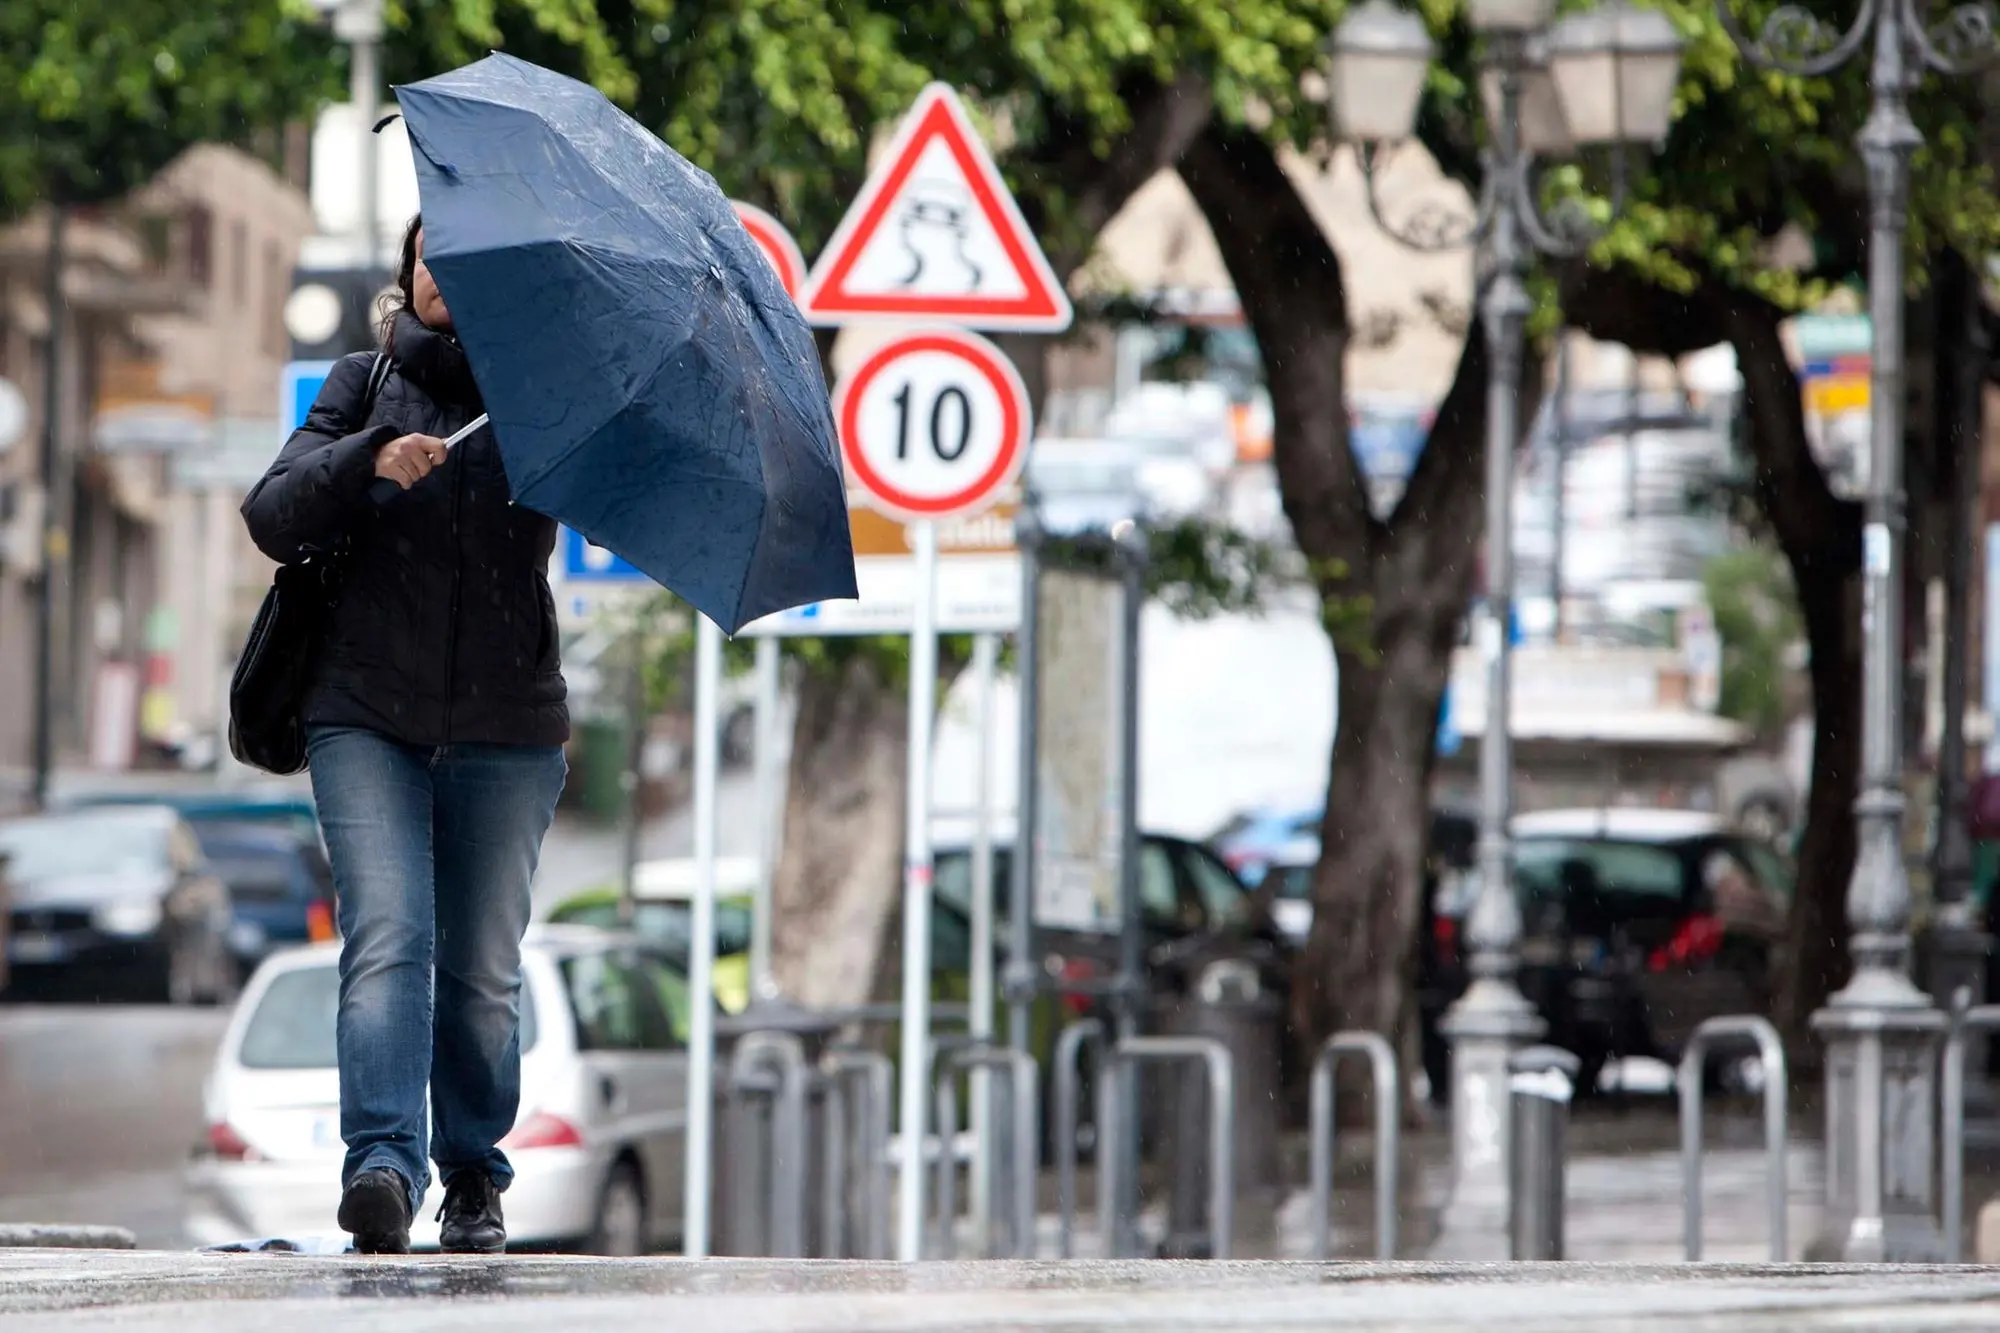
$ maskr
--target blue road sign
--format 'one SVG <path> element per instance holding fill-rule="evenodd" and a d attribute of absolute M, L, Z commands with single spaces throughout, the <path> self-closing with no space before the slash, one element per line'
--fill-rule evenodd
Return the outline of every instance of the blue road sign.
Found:
<path fill-rule="evenodd" d="M 1435 744 L 1439 757 L 1448 757 L 1457 754 L 1461 747 L 1463 738 L 1456 719 L 1451 688 L 1448 684 L 1443 695 Z"/>
<path fill-rule="evenodd" d="M 616 583 L 646 582 L 648 577 L 635 567 L 606 549 L 589 543 L 580 533 L 564 527 L 561 535 L 562 577 L 569 582 Z"/>
<path fill-rule="evenodd" d="M 279 416 L 284 433 L 287 437 L 303 423 L 335 363 L 331 361 L 295 361 L 286 364 L 281 373 Z"/>

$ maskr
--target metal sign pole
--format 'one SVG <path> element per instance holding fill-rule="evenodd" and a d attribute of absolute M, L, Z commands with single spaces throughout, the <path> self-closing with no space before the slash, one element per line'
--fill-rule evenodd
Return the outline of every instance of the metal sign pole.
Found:
<path fill-rule="evenodd" d="M 901 1162 L 899 1184 L 898 1259 L 910 1263 L 922 1258 L 924 1222 L 924 1157 L 930 1062 L 930 949 L 933 865 L 931 839 L 931 754 L 937 673 L 936 607 L 937 535 L 934 521 L 923 520 L 910 525 L 917 583 L 910 651 L 906 842 L 904 876 L 900 1093 Z M 940 1152 L 949 1153 L 952 1145 L 940 1144 Z"/>
<path fill-rule="evenodd" d="M 755 662 L 753 783 L 757 825 L 757 874 L 754 892 L 751 947 L 751 993 L 754 1000 L 771 1000 L 778 994 L 772 969 L 773 898 L 780 818 L 777 752 L 778 715 L 781 705 L 781 667 L 778 640 L 767 635 L 757 640 Z"/>
<path fill-rule="evenodd" d="M 618 910 L 618 922 L 622 929 L 632 929 L 636 920 L 636 882 L 643 831 L 642 779 L 646 724 L 644 692 L 644 633 L 636 619 L 627 637 L 626 687 L 627 763 L 621 779 L 625 800 Z"/>
<path fill-rule="evenodd" d="M 1037 636 L 1039 613 L 1038 542 L 1033 495 L 1026 495 L 1016 521 L 1017 545 L 1021 553 L 1022 581 L 1021 619 L 1016 644 L 1016 679 L 1018 683 L 1018 737 L 1016 825 L 1010 882 L 1009 953 L 1004 979 L 1008 1008 L 1008 1043 L 1012 1050 L 1028 1052 L 1036 975 L 1032 966 L 1038 819 L 1038 766 L 1039 646 Z"/>
<path fill-rule="evenodd" d="M 1120 1041 L 1141 1036 L 1144 957 L 1141 848 L 1138 820 L 1140 642 L 1145 594 L 1147 539 L 1137 524 L 1126 521 L 1113 530 L 1122 555 L 1122 591 L 1119 634 L 1121 689 L 1119 748 L 1117 758 L 1121 849 L 1120 882 L 1119 991 L 1115 1017 Z M 1120 1071 L 1115 1086 L 1118 1102 L 1115 1231 L 1120 1254 L 1137 1254 L 1141 1136 L 1138 1069 L 1128 1066 Z"/>
<path fill-rule="evenodd" d="M 689 957 L 689 988 L 692 999 L 689 1043 L 684 1214 L 684 1254 L 689 1258 L 709 1257 L 714 1089 L 715 1027 L 714 982 L 718 747 L 718 698 L 721 686 L 723 646 L 720 628 L 703 616 L 697 624 L 695 689 L 693 822 L 695 873 Z"/>
<path fill-rule="evenodd" d="M 976 686 L 977 772 L 975 783 L 975 822 L 972 842 L 970 1005 L 969 1033 L 976 1045 L 991 1041 L 994 1034 L 995 983 L 992 740 L 998 643 L 996 635 L 986 633 L 973 636 L 971 665 Z M 971 1123 L 975 1146 L 971 1192 L 978 1254 L 991 1255 L 995 1146 L 991 1069 L 982 1064 L 971 1069 Z"/>

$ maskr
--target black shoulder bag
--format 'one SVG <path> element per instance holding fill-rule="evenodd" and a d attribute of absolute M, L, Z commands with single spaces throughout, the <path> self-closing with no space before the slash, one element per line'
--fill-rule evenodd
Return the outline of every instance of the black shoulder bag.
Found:
<path fill-rule="evenodd" d="M 334 599 L 338 596 L 342 562 L 339 552 L 279 567 L 254 621 L 231 681 L 229 741 L 232 754 L 239 762 L 278 775 L 293 775 L 306 768 L 306 737 L 302 714 L 304 697 Z M 390 369 L 389 356 L 378 352 L 367 383 L 358 418 L 364 426 Z"/>

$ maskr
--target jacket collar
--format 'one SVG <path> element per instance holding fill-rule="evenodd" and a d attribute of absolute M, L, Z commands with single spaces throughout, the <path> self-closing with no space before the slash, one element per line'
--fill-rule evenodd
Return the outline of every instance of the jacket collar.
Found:
<path fill-rule="evenodd" d="M 424 388 L 432 397 L 454 401 L 478 403 L 480 395 L 462 346 L 452 334 L 427 327 L 412 312 L 405 310 L 395 316 L 389 351 L 398 371 Z"/>

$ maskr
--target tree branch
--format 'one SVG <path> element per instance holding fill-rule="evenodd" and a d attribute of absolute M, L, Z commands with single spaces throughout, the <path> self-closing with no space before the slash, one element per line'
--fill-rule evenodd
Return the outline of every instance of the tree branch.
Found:
<path fill-rule="evenodd" d="M 1629 271 L 1594 268 L 1578 263 L 1563 276 L 1563 305 L 1570 322 L 1593 336 L 1623 344 L 1636 352 L 1676 357 L 1726 342 L 1734 346 L 1745 387 L 1745 405 L 1755 428 L 1749 432 L 1756 499 L 1786 551 L 1796 559 L 1825 547 L 1828 533 L 1853 538 L 1852 552 L 1859 554 L 1859 515 L 1856 506 L 1835 496 L 1811 448 L 1805 428 L 1802 393 L 1779 334 L 1785 312 L 1757 295 L 1728 285 L 1712 274 L 1702 274 L 1696 290 L 1684 296 L 1653 286 Z M 1826 558 L 1844 559 L 1828 550 Z"/>
<path fill-rule="evenodd" d="M 1213 115 L 1212 91 L 1204 75 L 1186 70 L 1166 84 L 1147 76 L 1133 76 L 1124 91 L 1132 122 L 1103 155 L 1096 151 L 1090 126 L 1080 118 L 1052 113 L 1048 133 L 1016 159 L 1057 183 L 1066 193 L 1069 224 L 1049 255 L 1058 272 L 1066 274 L 1082 263 L 1095 239 L 1137 191 L 1158 172 L 1171 169 Z M 1050 236 L 1043 200 L 1023 199 L 1024 214 L 1039 235 Z"/>
<path fill-rule="evenodd" d="M 1338 257 L 1268 144 L 1254 133 L 1209 122 L 1180 161 L 1180 173 L 1208 222 L 1264 360 L 1274 415 L 1274 453 L 1286 512 L 1302 552 L 1313 562 L 1344 561 L 1350 576 L 1359 574 L 1383 529 L 1371 512 L 1365 481 L 1351 451 L 1344 405 L 1344 357 L 1349 336 L 1347 304 Z"/>

